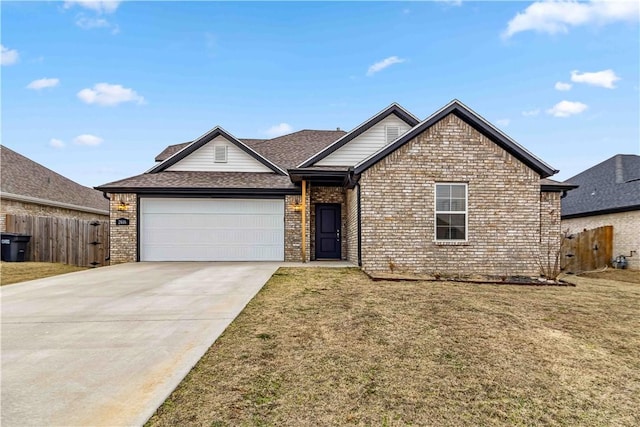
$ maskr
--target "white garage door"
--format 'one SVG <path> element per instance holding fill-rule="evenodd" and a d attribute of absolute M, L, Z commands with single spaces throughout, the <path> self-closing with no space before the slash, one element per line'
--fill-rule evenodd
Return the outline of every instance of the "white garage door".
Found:
<path fill-rule="evenodd" d="M 284 261 L 284 199 L 205 199 L 177 198 L 140 198 L 140 261 Z"/>

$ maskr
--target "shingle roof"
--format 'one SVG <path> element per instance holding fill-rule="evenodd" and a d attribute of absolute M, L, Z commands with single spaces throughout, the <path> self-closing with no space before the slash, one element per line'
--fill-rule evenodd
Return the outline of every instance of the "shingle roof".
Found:
<path fill-rule="evenodd" d="M 272 160 L 277 164 L 286 169 L 295 167 L 303 161 L 326 147 L 347 133 L 341 130 L 302 130 L 290 134 L 256 143 L 253 148 L 264 156 Z"/>
<path fill-rule="evenodd" d="M 219 126 L 218 125 L 179 151 L 150 169 L 146 173 L 156 173 L 164 171 L 169 167 L 175 164 L 207 144 L 218 136 L 222 137 L 232 144 L 252 157 L 277 174 L 286 175 L 286 171 L 271 160 L 248 145 L 235 137 Z"/>
<path fill-rule="evenodd" d="M 14 195 L 54 202 L 108 212 L 109 202 L 104 198 L 102 193 L 93 189 L 81 185 L 33 161 L 6 147 L 0 145 L 0 161 L 1 171 L 0 188 L 3 194 Z"/>
<path fill-rule="evenodd" d="M 562 200 L 562 217 L 583 216 L 605 213 L 609 211 L 640 210 L 640 155 L 626 155 L 618 154 L 600 163 L 565 181 L 580 186 L 576 189 L 571 191 Z"/>
<path fill-rule="evenodd" d="M 347 133 L 345 131 L 309 130 L 302 130 L 296 132 L 271 139 L 253 139 L 241 138 L 239 140 L 246 144 L 263 156 L 267 158 L 283 168 L 291 168 L 323 149 Z M 192 142 L 186 142 L 179 144 L 171 145 L 167 147 L 159 154 L 155 158 L 156 161 L 163 161 L 190 144 Z"/>
<path fill-rule="evenodd" d="M 183 171 L 163 171 L 155 173 L 146 173 L 102 185 L 96 188 L 114 192 L 118 189 L 125 189 L 129 191 L 137 189 L 163 188 L 180 189 L 208 189 L 217 188 L 240 189 L 290 189 L 295 188 L 288 176 L 271 173 L 231 172 L 205 172 Z"/>

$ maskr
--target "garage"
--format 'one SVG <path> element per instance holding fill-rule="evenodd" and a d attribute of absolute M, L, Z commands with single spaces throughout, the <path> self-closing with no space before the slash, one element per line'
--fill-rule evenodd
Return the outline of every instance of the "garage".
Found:
<path fill-rule="evenodd" d="M 253 199 L 161 198 L 140 198 L 140 261 L 284 261 L 284 199 Z"/>

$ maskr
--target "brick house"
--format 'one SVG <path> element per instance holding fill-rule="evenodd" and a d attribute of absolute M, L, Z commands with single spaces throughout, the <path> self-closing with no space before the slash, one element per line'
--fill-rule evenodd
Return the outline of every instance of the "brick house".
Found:
<path fill-rule="evenodd" d="M 567 180 L 567 182 L 580 186 L 575 190 L 571 191 L 562 201 L 561 228 L 573 233 L 608 225 L 613 226 L 613 256 L 624 255 L 627 259 L 630 269 L 640 269 L 640 156 L 618 154 L 590 168 Z"/>
<path fill-rule="evenodd" d="M 349 132 L 304 130 L 269 140 L 238 139 L 218 126 L 191 142 L 168 147 L 156 158 L 157 164 L 143 174 L 96 187 L 111 198 L 111 263 L 139 261 L 258 260 L 303 261 L 330 259 L 350 260 L 370 273 L 387 272 L 461 274 L 537 274 L 542 246 L 557 245 L 560 228 L 560 197 L 572 186 L 547 179 L 557 172 L 456 99 L 422 121 L 396 103 L 389 106 Z"/>
<path fill-rule="evenodd" d="M 35 162 L 4 146 L 0 146 L 1 177 L 0 184 L 0 231 L 6 231 L 6 214 L 52 217 L 73 218 L 91 220 L 105 220 L 109 218 L 109 203 L 99 191 L 81 185 Z"/>

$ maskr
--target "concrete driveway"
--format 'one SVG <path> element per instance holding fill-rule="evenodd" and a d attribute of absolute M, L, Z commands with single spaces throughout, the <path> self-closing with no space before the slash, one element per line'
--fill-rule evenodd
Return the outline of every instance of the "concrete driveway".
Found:
<path fill-rule="evenodd" d="M 147 420 L 210 346 L 273 274 L 280 263 L 132 263 L 96 269 L 2 287 L 1 426 L 101 425 L 106 426 L 141 425 Z"/>

